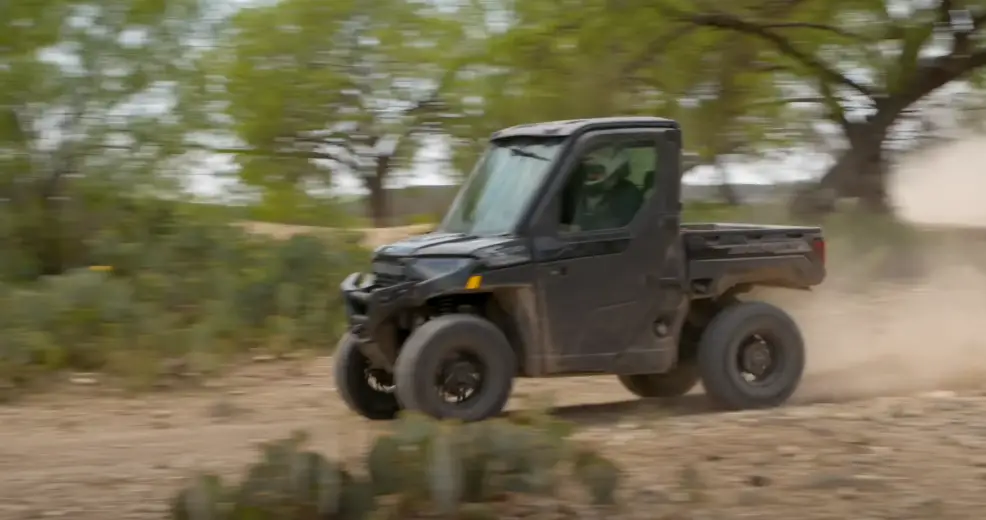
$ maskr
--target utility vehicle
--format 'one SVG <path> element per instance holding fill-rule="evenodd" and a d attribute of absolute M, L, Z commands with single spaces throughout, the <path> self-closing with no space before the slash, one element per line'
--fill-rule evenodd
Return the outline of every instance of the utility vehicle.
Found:
<path fill-rule="evenodd" d="M 631 393 L 647 398 L 675 397 L 689 392 L 700 380 L 708 397 L 722 409 L 766 408 L 783 404 L 799 385 L 805 365 L 805 346 L 797 324 L 784 311 L 765 302 L 743 301 L 736 296 L 755 286 L 809 289 L 825 279 L 825 245 L 821 228 L 717 223 L 681 224 L 682 133 L 676 121 L 649 117 L 616 117 L 537 123 L 497 131 L 436 230 L 375 249 L 370 273 L 352 273 L 340 285 L 350 324 L 334 356 L 336 388 L 350 409 L 370 419 L 388 420 L 405 408 L 437 417 L 473 421 L 500 414 L 511 392 L 514 378 L 614 374 Z"/>

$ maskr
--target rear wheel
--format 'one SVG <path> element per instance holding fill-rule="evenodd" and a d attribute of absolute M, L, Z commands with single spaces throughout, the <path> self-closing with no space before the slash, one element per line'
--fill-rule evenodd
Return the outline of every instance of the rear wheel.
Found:
<path fill-rule="evenodd" d="M 724 308 L 711 320 L 703 332 L 698 347 L 698 368 L 706 393 L 712 401 L 722 408 L 731 410 L 767 408 L 781 405 L 795 392 L 803 375 L 805 360 L 804 342 L 798 326 L 790 316 L 782 310 L 766 302 L 740 302 Z"/>
<path fill-rule="evenodd" d="M 384 370 L 372 368 L 368 359 L 359 351 L 357 339 L 346 333 L 340 341 L 333 359 L 335 383 L 338 392 L 347 406 L 353 411 L 371 420 L 389 420 L 395 418 L 400 410 L 399 404 L 394 392 L 393 377 Z"/>
<path fill-rule="evenodd" d="M 451 314 L 438 317 L 423 324 L 413 332 L 402 347 L 395 364 L 396 394 L 404 408 L 418 411 L 434 417 L 473 421 L 481 420 L 500 414 L 509 397 L 516 369 L 515 355 L 506 337 L 494 324 L 480 317 L 466 314 Z"/>
<path fill-rule="evenodd" d="M 700 379 L 697 365 L 694 360 L 683 360 L 674 369 L 666 373 L 658 374 L 648 374 L 622 375 L 618 377 L 623 386 L 632 393 L 643 398 L 670 398 L 682 396 L 694 388 Z"/>

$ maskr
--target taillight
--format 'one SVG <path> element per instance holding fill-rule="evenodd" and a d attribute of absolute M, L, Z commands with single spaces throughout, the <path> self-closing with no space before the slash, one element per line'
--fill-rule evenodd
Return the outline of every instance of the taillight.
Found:
<path fill-rule="evenodd" d="M 819 259 L 822 264 L 825 264 L 826 260 L 826 247 L 825 243 L 824 238 L 816 238 L 812 240 L 811 245 L 812 249 Z"/>

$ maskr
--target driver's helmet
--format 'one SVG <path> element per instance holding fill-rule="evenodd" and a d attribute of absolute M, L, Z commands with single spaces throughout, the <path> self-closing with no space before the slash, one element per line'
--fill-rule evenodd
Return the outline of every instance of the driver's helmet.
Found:
<path fill-rule="evenodd" d="M 587 191 L 591 194 L 595 194 L 602 193 L 610 189 L 617 182 L 628 173 L 628 165 L 625 160 L 610 165 L 597 161 L 592 161 L 585 164 L 585 177 L 584 185 Z"/>

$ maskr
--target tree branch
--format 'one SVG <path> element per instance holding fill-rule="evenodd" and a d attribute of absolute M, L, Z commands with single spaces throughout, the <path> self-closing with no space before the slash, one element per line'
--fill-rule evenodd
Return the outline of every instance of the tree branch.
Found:
<path fill-rule="evenodd" d="M 873 43 L 873 39 L 841 28 L 829 25 L 807 22 L 784 22 L 780 23 L 759 24 L 763 30 L 785 29 L 809 29 L 827 32 L 843 37 L 861 42 Z"/>
<path fill-rule="evenodd" d="M 768 25 L 759 24 L 721 13 L 704 14 L 698 13 L 686 13 L 672 8 L 662 7 L 670 15 L 688 23 L 700 26 L 730 30 L 736 32 L 759 38 L 770 43 L 781 53 L 805 66 L 827 82 L 846 86 L 872 99 L 875 95 L 872 88 L 857 82 L 834 69 L 827 64 L 808 53 L 799 49 L 788 39 L 771 30 Z"/>
<path fill-rule="evenodd" d="M 927 64 L 919 68 L 917 79 L 905 98 L 908 105 L 920 99 L 931 92 L 978 69 L 986 67 L 986 48 L 971 53 L 958 55 L 953 53 L 930 60 Z"/>
<path fill-rule="evenodd" d="M 200 151 L 219 154 L 261 157 L 277 157 L 307 159 L 328 160 L 336 162 L 347 166 L 351 166 L 350 162 L 336 154 L 309 150 L 281 150 L 258 148 L 238 148 L 212 147 L 200 145 L 189 145 L 185 148 L 190 151 Z M 130 148 L 108 145 L 102 147 L 108 149 L 128 149 Z"/>
<path fill-rule="evenodd" d="M 625 77 L 631 75 L 648 64 L 655 57 L 662 56 L 662 50 L 671 45 L 678 40 L 687 36 L 695 31 L 698 26 L 683 26 L 665 37 L 654 41 L 647 45 L 643 51 L 623 66 L 621 71 L 619 77 Z"/>
<path fill-rule="evenodd" d="M 766 100 L 753 102 L 745 105 L 745 108 L 767 107 L 788 104 L 824 104 L 827 98 L 814 96 L 814 97 L 808 96 L 810 97 L 801 97 L 785 98 Z"/>

